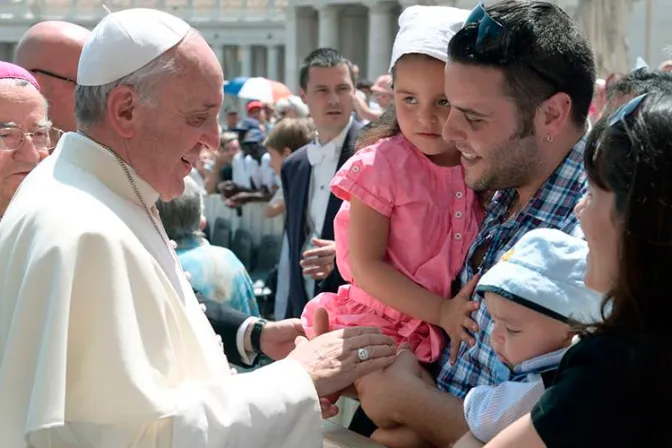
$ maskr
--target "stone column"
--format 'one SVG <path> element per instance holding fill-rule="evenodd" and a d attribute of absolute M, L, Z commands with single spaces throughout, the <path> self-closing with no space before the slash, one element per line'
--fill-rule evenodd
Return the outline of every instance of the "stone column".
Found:
<path fill-rule="evenodd" d="M 279 78 L 278 64 L 279 56 L 279 48 L 276 44 L 272 44 L 267 47 L 267 78 L 273 80 L 278 80 Z"/>
<path fill-rule="evenodd" d="M 286 27 L 285 52 L 285 82 L 288 87 L 294 91 L 298 91 L 299 77 L 299 57 L 298 53 L 299 29 L 299 23 L 300 17 L 297 13 L 297 9 L 290 4 L 287 8 L 285 13 Z"/>
<path fill-rule="evenodd" d="M 390 2 L 376 2 L 369 5 L 369 24 L 367 72 L 367 78 L 372 82 L 379 76 L 388 73 L 392 47 L 394 38 L 394 31 L 392 28 L 392 19 L 391 15 L 394 4 Z"/>
<path fill-rule="evenodd" d="M 246 44 L 240 46 L 241 70 L 240 76 L 252 77 L 253 61 L 252 46 Z"/>
<path fill-rule="evenodd" d="M 323 5 L 318 10 L 318 18 L 319 24 L 318 45 L 322 48 L 326 47 L 338 49 L 339 45 L 339 18 L 340 8 L 330 5 Z"/>
<path fill-rule="evenodd" d="M 285 51 L 284 50 L 285 84 L 294 92 L 299 92 L 299 73 L 302 60 L 315 48 L 315 43 L 318 39 L 318 25 L 315 16 L 315 12 L 312 8 L 300 7 L 288 7 L 285 14 L 286 28 Z"/>
<path fill-rule="evenodd" d="M 225 67 L 225 65 L 224 46 L 220 44 L 212 44 L 210 45 L 218 60 L 222 69 L 223 71 Z M 224 73 L 225 77 L 229 75 L 228 74 Z"/>
<path fill-rule="evenodd" d="M 267 69 L 266 48 L 262 46 L 254 46 L 252 51 L 253 55 L 253 70 L 252 72 L 254 77 L 265 77 Z"/>
<path fill-rule="evenodd" d="M 240 75 L 238 56 L 238 47 L 234 45 L 226 46 L 223 48 L 224 72 L 225 79 L 230 80 Z"/>

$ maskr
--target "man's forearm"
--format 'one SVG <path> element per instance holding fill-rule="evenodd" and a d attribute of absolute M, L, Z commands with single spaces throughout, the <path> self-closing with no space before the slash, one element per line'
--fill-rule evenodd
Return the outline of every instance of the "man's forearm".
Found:
<path fill-rule="evenodd" d="M 469 430 L 465 420 L 463 408 L 463 401 L 448 393 L 442 392 L 435 388 L 428 385 L 423 385 L 424 387 L 416 389 L 413 394 L 401 395 L 403 402 L 398 405 L 396 419 L 402 424 L 412 429 L 435 446 L 440 448 L 449 447 Z"/>

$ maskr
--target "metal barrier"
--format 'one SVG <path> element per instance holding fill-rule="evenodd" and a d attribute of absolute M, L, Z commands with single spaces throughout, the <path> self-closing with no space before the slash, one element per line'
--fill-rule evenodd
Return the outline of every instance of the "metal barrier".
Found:
<path fill-rule="evenodd" d="M 210 229 L 210 236 L 211 242 L 215 235 L 217 219 L 219 219 L 222 227 L 228 226 L 231 240 L 228 245 L 222 244 L 218 244 L 229 248 L 237 231 L 240 229 L 246 230 L 250 234 L 253 247 L 256 248 L 260 245 L 264 236 L 273 236 L 282 238 L 284 223 L 284 215 L 280 215 L 272 218 L 267 218 L 263 215 L 267 203 L 250 203 L 238 208 L 234 209 L 228 207 L 221 201 L 221 196 L 212 194 L 205 198 L 205 213 Z"/>

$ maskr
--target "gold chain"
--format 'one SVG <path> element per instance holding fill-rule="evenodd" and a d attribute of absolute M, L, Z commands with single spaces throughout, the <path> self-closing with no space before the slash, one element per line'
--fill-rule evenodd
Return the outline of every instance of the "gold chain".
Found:
<path fill-rule="evenodd" d="M 126 163 L 113 149 L 92 139 L 80 131 L 77 132 L 96 143 L 113 155 L 120 166 L 123 170 L 137 197 L 147 214 L 152 224 L 166 246 L 173 252 L 172 247 L 169 242 L 161 231 L 152 214 L 144 199 L 141 195 Z"/>

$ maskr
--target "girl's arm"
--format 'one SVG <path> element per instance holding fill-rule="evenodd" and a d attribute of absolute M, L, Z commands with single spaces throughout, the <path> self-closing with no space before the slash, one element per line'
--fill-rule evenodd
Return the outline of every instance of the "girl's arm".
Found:
<path fill-rule="evenodd" d="M 441 305 L 446 299 L 423 288 L 398 271 L 385 261 L 389 230 L 389 218 L 379 213 L 351 195 L 350 200 L 349 248 L 349 260 L 355 284 L 374 297 L 401 312 L 434 325 L 440 325 L 440 311 Z"/>

